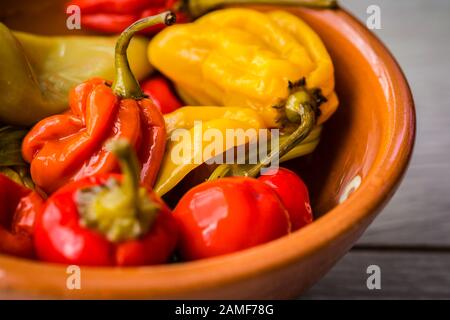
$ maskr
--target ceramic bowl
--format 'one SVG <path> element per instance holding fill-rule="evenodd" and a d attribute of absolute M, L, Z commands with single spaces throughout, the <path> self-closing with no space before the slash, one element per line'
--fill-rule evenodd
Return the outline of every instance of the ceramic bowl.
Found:
<path fill-rule="evenodd" d="M 289 10 L 309 23 L 323 39 L 335 63 L 337 92 L 341 102 L 338 111 L 326 125 L 319 147 L 311 156 L 290 162 L 289 167 L 299 172 L 308 183 L 317 220 L 306 228 L 275 241 L 244 251 L 220 257 L 195 262 L 136 268 L 96 268 L 82 267 L 81 272 L 81 290 L 69 290 L 66 286 L 66 266 L 24 260 L 0 255 L 0 296 L 4 298 L 231 298 L 295 298 L 319 280 L 352 246 L 394 193 L 405 171 L 412 152 L 415 130 L 415 112 L 409 87 L 403 73 L 390 53 L 378 39 L 345 10 L 318 10 L 291 8 Z M 64 19 L 54 1 L 40 1 L 39 5 L 46 10 L 46 14 L 26 9 L 4 20 L 8 26 L 38 33 L 59 33 Z M 257 7 L 262 11 L 272 7 Z"/>

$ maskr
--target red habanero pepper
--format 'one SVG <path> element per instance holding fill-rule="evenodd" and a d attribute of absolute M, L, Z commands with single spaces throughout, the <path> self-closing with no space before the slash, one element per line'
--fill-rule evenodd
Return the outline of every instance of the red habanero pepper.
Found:
<path fill-rule="evenodd" d="M 112 33 L 116 34 L 120 33 L 126 29 L 130 25 L 139 19 L 139 15 L 133 14 L 124 14 L 102 13 L 96 14 L 85 14 L 81 16 L 81 21 L 83 28 L 93 30 L 104 33 Z"/>
<path fill-rule="evenodd" d="M 180 255 L 187 260 L 193 260 L 211 257 L 230 253 L 249 248 L 273 240 L 290 233 L 291 227 L 288 213 L 274 190 L 266 184 L 254 178 L 240 177 L 229 177 L 203 183 L 193 188 L 184 195 L 177 205 L 173 213 L 178 223 L 180 231 Z"/>
<path fill-rule="evenodd" d="M 174 216 L 180 226 L 180 253 L 185 260 L 193 260 L 221 255 L 234 252 L 273 240 L 303 227 L 312 222 L 313 218 L 307 188 L 301 179 L 293 172 L 283 168 L 270 169 L 257 179 L 246 177 L 230 177 L 209 181 L 195 187 L 186 193 L 179 202 L 174 211 Z"/>
<path fill-rule="evenodd" d="M 35 218 L 37 213 L 43 205 L 43 200 L 39 194 L 32 190 L 24 187 L 11 180 L 0 173 L 0 252 L 17 256 L 30 258 L 34 256 L 33 238 Z"/>
<path fill-rule="evenodd" d="M 137 12 L 143 10 L 149 6 L 162 7 L 164 6 L 167 0 L 75 0 L 68 3 L 68 5 L 77 5 L 80 9 L 82 14 L 88 14 L 100 12 L 108 13 L 121 14 L 129 14 Z"/>
<path fill-rule="evenodd" d="M 299 90 L 290 96 L 290 102 L 286 108 L 286 115 L 298 124 L 294 131 L 281 143 L 255 165 L 223 164 L 215 169 L 208 181 L 193 188 L 182 197 L 174 211 L 174 215 L 180 227 L 180 252 L 183 258 L 190 260 L 216 256 L 233 252 L 270 241 L 282 236 L 312 221 L 312 214 L 308 209 L 309 201 L 306 188 L 302 182 L 294 173 L 284 169 L 269 169 L 261 176 L 262 171 L 272 163 L 276 163 L 287 153 L 307 137 L 315 125 L 318 105 L 319 101 L 312 95 L 303 89 Z M 294 201 L 301 201 L 298 206 Z"/>
<path fill-rule="evenodd" d="M 120 36 L 116 45 L 116 77 L 112 86 L 103 79 L 91 79 L 75 87 L 70 94 L 70 110 L 63 114 L 52 116 L 42 120 L 34 126 L 24 139 L 22 146 L 22 154 L 24 159 L 31 164 L 31 176 L 36 185 L 46 192 L 51 193 L 67 183 L 97 174 L 113 172 L 118 169 L 116 158 L 106 149 L 105 142 L 110 139 L 114 140 L 125 138 L 132 144 L 138 155 L 141 166 L 141 180 L 144 185 L 152 187 L 164 153 L 166 138 L 165 124 L 163 116 L 151 100 L 146 98 L 130 69 L 125 51 L 134 33 L 146 27 L 161 23 L 170 24 L 174 23 L 174 15 L 168 11 L 159 15 L 141 20 L 132 25 Z"/>
<path fill-rule="evenodd" d="M 160 264 L 167 261 L 176 247 L 178 234 L 177 225 L 169 209 L 151 189 L 140 186 L 137 158 L 130 144 L 125 140 L 112 141 L 108 146 L 118 158 L 122 169 L 122 174 L 106 174 L 91 176 L 69 184 L 60 189 L 49 198 L 36 218 L 34 241 L 37 255 L 41 260 L 57 263 L 98 266 L 130 266 Z"/>
<path fill-rule="evenodd" d="M 312 222 L 313 217 L 307 188 L 301 179 L 293 172 L 284 168 L 266 168 L 271 164 L 276 163 L 293 148 L 304 140 L 313 129 L 316 123 L 316 117 L 319 106 L 322 100 L 320 96 L 315 95 L 304 87 L 299 87 L 289 96 L 285 111 L 287 117 L 296 127 L 279 145 L 270 150 L 270 153 L 263 158 L 255 165 L 223 164 L 217 167 L 208 179 L 212 181 L 219 178 L 242 176 L 255 178 L 271 187 L 277 194 L 283 203 L 289 214 L 292 225 L 292 232 Z"/>
<path fill-rule="evenodd" d="M 170 113 L 183 106 L 181 102 L 177 97 L 172 90 L 170 83 L 167 79 L 160 75 L 156 75 L 142 82 L 141 85 L 143 91 L 154 103 L 158 107 L 162 114 Z"/>
<path fill-rule="evenodd" d="M 188 22 L 187 14 L 177 10 L 180 5 L 178 0 L 72 0 L 66 6 L 75 5 L 79 7 L 81 12 L 81 23 L 84 28 L 105 33 L 120 33 L 133 23 L 139 19 L 159 14 L 168 10 L 175 10 L 176 18 L 178 22 Z M 139 31 L 140 33 L 151 34 L 157 33 L 164 28 L 164 25 L 154 25 Z"/>
<path fill-rule="evenodd" d="M 310 203 L 308 190 L 305 184 L 297 174 L 285 168 L 281 168 L 277 169 L 270 169 L 258 178 L 258 180 L 262 181 L 274 189 L 280 198 L 289 213 L 293 231 L 297 230 L 309 224 L 313 221 L 312 209 Z"/>

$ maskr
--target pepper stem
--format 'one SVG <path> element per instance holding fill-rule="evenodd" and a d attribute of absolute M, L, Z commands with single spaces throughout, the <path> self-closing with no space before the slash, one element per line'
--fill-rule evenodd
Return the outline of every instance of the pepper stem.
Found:
<path fill-rule="evenodd" d="M 116 157 L 119 162 L 121 170 L 123 176 L 123 180 L 121 184 L 121 189 L 124 195 L 129 198 L 131 203 L 135 206 L 138 202 L 139 194 L 139 186 L 140 182 L 139 177 L 140 171 L 137 157 L 129 142 L 126 140 L 122 139 L 120 140 L 112 141 L 107 145 L 107 149 L 113 153 Z M 138 209 L 137 207 L 134 209 Z"/>
<path fill-rule="evenodd" d="M 283 107 L 285 120 L 290 124 L 298 124 L 295 130 L 283 141 L 279 147 L 271 150 L 269 154 L 265 156 L 262 160 L 255 165 L 236 165 L 224 164 L 217 167 L 211 175 L 208 180 L 213 180 L 227 176 L 241 176 L 256 177 L 260 175 L 262 169 L 268 166 L 276 160 L 278 161 L 285 155 L 304 140 L 311 132 L 315 126 L 316 122 L 316 115 L 319 109 L 318 108 L 326 99 L 321 95 L 320 90 L 315 90 L 309 91 L 306 87 L 305 79 L 302 79 L 296 83 L 289 83 L 291 94 L 286 101 Z"/>
<path fill-rule="evenodd" d="M 188 0 L 188 8 L 191 15 L 196 18 L 212 10 L 224 5 L 233 5 L 266 4 L 293 6 L 300 6 L 316 8 L 337 8 L 337 0 Z"/>
<path fill-rule="evenodd" d="M 171 25 L 176 22 L 176 17 L 174 13 L 168 11 L 157 15 L 144 18 L 137 21 L 124 30 L 117 41 L 115 49 L 115 71 L 116 69 L 115 79 L 112 88 L 115 94 L 123 98 L 141 99 L 144 98 L 144 94 L 141 89 L 139 84 L 132 72 L 127 57 L 127 49 L 131 40 L 135 33 L 143 29 L 159 24 Z"/>
<path fill-rule="evenodd" d="M 107 180 L 105 184 L 82 189 L 76 195 L 78 209 L 80 216 L 80 223 L 84 226 L 97 231 L 106 236 L 107 239 L 113 242 L 118 242 L 136 239 L 147 232 L 155 219 L 160 207 L 159 205 L 151 200 L 146 189 L 140 186 L 139 181 L 139 167 L 136 154 L 130 144 L 125 140 L 117 140 L 109 143 L 107 147 L 111 151 L 116 155 L 121 167 L 123 179 L 119 182 L 115 176 Z"/>
<path fill-rule="evenodd" d="M 268 166 L 276 159 L 280 159 L 292 149 L 297 145 L 303 141 L 310 133 L 314 127 L 316 118 L 315 116 L 315 112 L 309 104 L 304 104 L 300 102 L 302 100 L 298 100 L 299 113 L 299 117 L 301 120 L 300 124 L 296 130 L 277 148 L 271 150 L 270 154 L 265 157 L 257 164 L 247 171 L 247 176 L 253 177 L 257 177 L 260 173 L 262 169 Z M 298 99 L 292 96 L 291 95 L 292 99 Z"/>

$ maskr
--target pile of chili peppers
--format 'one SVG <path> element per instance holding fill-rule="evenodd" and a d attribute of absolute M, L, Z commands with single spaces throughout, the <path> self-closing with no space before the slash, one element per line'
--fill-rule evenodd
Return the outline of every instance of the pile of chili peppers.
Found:
<path fill-rule="evenodd" d="M 82 10 L 84 27 L 114 33 L 122 32 L 115 47 L 115 77 L 113 82 L 102 78 L 92 78 L 74 87 L 69 94 L 69 111 L 42 119 L 34 125 L 23 140 L 21 152 L 24 160 L 30 164 L 30 172 L 35 188 L 28 188 L 0 173 L 0 253 L 58 263 L 99 266 L 127 266 L 160 264 L 168 262 L 175 256 L 184 261 L 207 258 L 231 253 L 271 241 L 304 227 L 314 221 L 307 187 L 298 175 L 286 168 L 272 169 L 261 176 L 260 171 L 276 157 L 283 161 L 309 152 L 316 147 L 321 125 L 337 106 L 331 60 L 316 35 L 299 20 L 281 12 L 265 14 L 245 9 L 232 9 L 212 14 L 184 27 L 165 30 L 154 39 L 149 47 L 149 59 L 161 72 L 139 83 L 131 70 L 127 55 L 127 49 L 134 34 L 142 32 L 154 33 L 178 20 L 187 22 L 186 7 L 174 0 L 73 0 Z M 199 165 L 174 165 L 167 156 L 178 145 L 168 140 L 175 130 L 181 128 L 192 130 L 198 120 L 221 131 L 231 128 L 281 128 L 283 132 L 279 146 L 254 165 L 221 165 L 213 169 L 206 182 L 197 184 L 178 199 L 173 211 L 160 197 L 170 192 Z M 221 45 L 206 42 L 237 41 L 250 45 L 262 43 L 257 34 L 247 38 L 243 33 L 232 35 L 236 23 L 242 22 L 245 17 L 255 24 L 249 28 L 274 28 L 280 38 L 291 40 L 290 51 L 307 56 L 301 45 L 314 46 L 315 56 L 300 63 L 295 57 L 284 58 L 281 47 L 280 56 L 272 58 L 264 51 L 254 53 L 261 62 L 267 59 L 266 68 L 276 61 L 277 70 L 272 74 L 248 70 L 248 74 L 261 74 L 260 80 L 242 86 L 224 89 L 236 74 L 218 63 L 222 49 Z M 188 81 L 182 78 L 170 61 L 193 58 L 179 52 L 196 49 L 200 52 L 212 51 L 209 60 L 186 61 Z M 199 76 L 198 70 L 208 68 L 214 61 L 215 71 L 225 79 L 212 79 L 205 75 Z M 259 87 L 267 80 L 272 84 L 271 100 L 261 99 Z M 199 102 L 204 106 L 186 107 L 175 93 L 172 82 L 185 101 Z M 236 45 L 234 49 L 242 56 L 238 60 L 244 64 L 246 48 Z M 308 69 L 309 76 L 294 80 L 300 72 L 290 71 L 296 65 L 303 74 Z M 305 39 L 295 39 L 288 33 L 301 30 Z M 218 39 L 198 40 L 216 31 Z M 240 107 L 228 107 L 230 101 L 239 102 Z M 215 92 L 220 95 L 211 100 L 210 92 Z M 209 92 L 202 92 L 199 85 L 209 88 Z M 283 86 L 287 74 L 291 79 Z M 165 52 L 164 46 L 174 46 Z M 311 70 L 315 64 L 319 71 Z M 176 9 L 174 14 L 166 9 Z"/>

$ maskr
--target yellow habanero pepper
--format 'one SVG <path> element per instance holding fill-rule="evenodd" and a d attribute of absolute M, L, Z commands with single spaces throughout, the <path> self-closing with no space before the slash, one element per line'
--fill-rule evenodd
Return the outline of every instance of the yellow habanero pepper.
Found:
<path fill-rule="evenodd" d="M 296 16 L 284 11 L 274 11 L 265 13 L 245 8 L 233 8 L 215 11 L 204 16 L 192 23 L 176 25 L 166 29 L 154 37 L 149 46 L 148 52 L 151 63 L 174 82 L 180 94 L 189 104 L 250 107 L 259 113 L 269 127 L 282 127 L 284 119 L 283 108 L 279 107 L 280 102 L 285 101 L 290 93 L 289 83 L 294 83 L 305 77 L 307 88 L 319 90 L 325 98 L 320 106 L 320 115 L 317 120 L 317 125 L 326 121 L 337 108 L 338 100 L 334 90 L 334 69 L 330 56 L 318 35 L 304 22 Z"/>
<path fill-rule="evenodd" d="M 228 107 L 206 106 L 197 107 L 195 106 L 187 106 L 178 109 L 171 113 L 164 115 L 167 135 L 170 137 L 174 130 L 183 128 L 184 129 L 191 129 L 194 125 L 196 121 L 207 121 L 217 119 L 222 119 L 237 120 L 246 123 L 249 127 L 256 128 L 265 128 L 267 127 L 257 112 L 249 108 L 237 107 Z"/>
<path fill-rule="evenodd" d="M 187 174 L 202 164 L 222 154 L 228 149 L 245 144 L 257 137 L 245 134 L 239 137 L 234 136 L 231 140 L 223 141 L 227 134 L 227 130 L 244 130 L 253 129 L 257 130 L 266 128 L 265 123 L 256 111 L 249 108 L 235 107 L 216 107 L 203 106 L 199 107 L 183 107 L 165 116 L 166 128 L 169 139 L 167 143 L 165 155 L 161 167 L 154 189 L 160 196 L 164 195 L 180 182 Z"/>
<path fill-rule="evenodd" d="M 187 106 L 165 115 L 166 130 L 169 140 L 167 144 L 166 151 L 154 189 L 160 196 L 164 195 L 179 183 L 190 172 L 209 160 L 221 155 L 227 150 L 247 143 L 251 140 L 256 141 L 257 137 L 245 130 L 252 129 L 258 130 L 268 128 L 266 124 L 256 111 L 250 108 L 240 107 Z M 305 133 L 304 139 L 287 149 L 279 160 L 283 162 L 312 152 L 318 144 L 322 126 L 318 126 Z M 227 129 L 241 130 L 240 140 L 234 132 L 232 141 L 223 141 L 222 138 L 227 136 Z M 292 136 L 287 133 L 280 137 L 279 145 L 292 144 L 288 141 Z M 214 136 L 207 130 L 214 129 L 218 137 Z M 267 132 L 267 137 L 270 138 L 270 132 Z M 206 152 L 207 148 L 211 148 L 210 152 Z M 180 131 L 177 129 L 185 129 Z"/>

